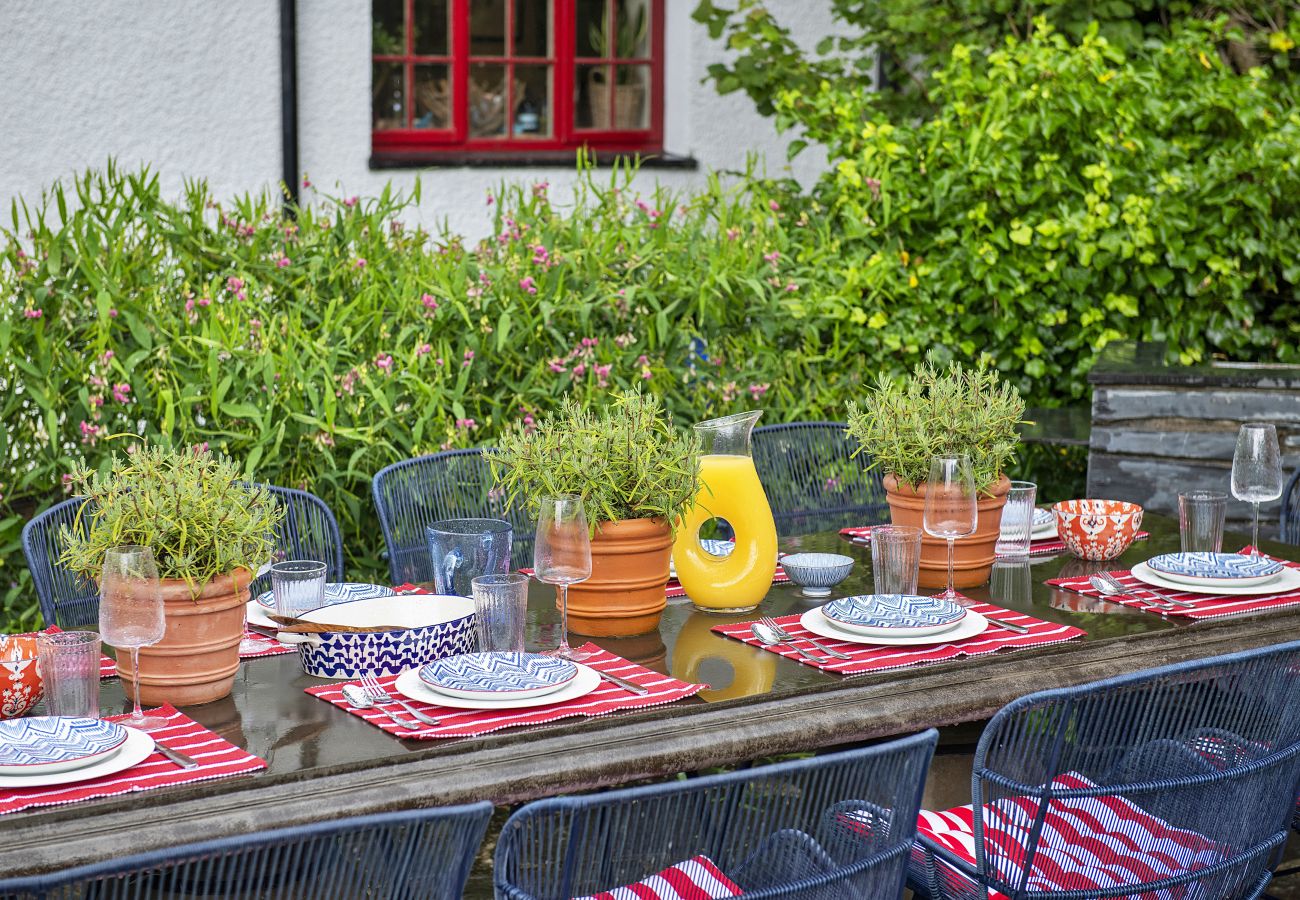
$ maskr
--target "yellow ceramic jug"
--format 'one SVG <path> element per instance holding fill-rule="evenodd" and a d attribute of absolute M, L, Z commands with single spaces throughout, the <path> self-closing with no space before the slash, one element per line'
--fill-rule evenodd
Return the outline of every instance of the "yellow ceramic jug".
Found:
<path fill-rule="evenodd" d="M 776 565 L 777 537 L 773 516 L 750 453 L 750 433 L 763 412 L 759 410 L 702 422 L 694 426 L 702 441 L 701 490 L 679 523 L 672 554 L 677 577 L 697 610 L 728 614 L 753 610 L 770 589 Z M 735 550 L 725 557 L 712 554 L 700 544 L 699 528 L 714 516 L 729 521 L 735 533 Z"/>

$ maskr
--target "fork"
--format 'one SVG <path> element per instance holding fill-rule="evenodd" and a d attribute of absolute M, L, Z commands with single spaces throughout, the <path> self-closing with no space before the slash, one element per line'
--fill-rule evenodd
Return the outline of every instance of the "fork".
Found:
<path fill-rule="evenodd" d="M 377 704 L 397 704 L 418 721 L 427 725 L 435 726 L 441 724 L 440 720 L 425 714 L 416 709 L 404 700 L 395 697 L 388 693 L 379 683 L 375 674 L 371 673 L 361 675 L 360 679 L 364 692 L 368 698 Z"/>
<path fill-rule="evenodd" d="M 1147 594 L 1164 602 L 1179 607 L 1189 609 L 1195 609 L 1196 605 L 1192 603 L 1176 598 L 1145 585 L 1143 585 L 1138 588 Z M 1108 572 L 1106 574 L 1116 584 L 1122 587 L 1124 586 Z"/>
<path fill-rule="evenodd" d="M 1127 596 L 1137 600 L 1141 603 L 1166 611 L 1173 609 L 1174 604 L 1165 602 L 1164 598 L 1154 597 L 1143 597 L 1134 590 L 1127 587 L 1108 571 L 1103 571 L 1098 573 L 1097 577 L 1111 587 L 1112 591 L 1118 595 Z"/>
<path fill-rule="evenodd" d="M 770 616 L 762 616 L 759 621 L 770 629 L 784 641 L 804 640 L 821 652 L 838 659 L 849 660 L 853 657 L 829 647 L 810 637 L 803 637 L 797 638 L 783 628 Z"/>

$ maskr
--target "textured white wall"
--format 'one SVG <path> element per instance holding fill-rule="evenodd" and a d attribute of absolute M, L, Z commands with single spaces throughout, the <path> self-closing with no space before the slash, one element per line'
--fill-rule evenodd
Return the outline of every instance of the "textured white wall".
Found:
<path fill-rule="evenodd" d="M 5 0 L 0 28 L 0 83 L 10 86 L 0 107 L 0 212 L 14 196 L 35 199 L 52 181 L 116 156 L 125 166 L 148 162 L 163 174 L 169 189 L 178 189 L 183 177 L 206 176 L 220 197 L 274 186 L 281 174 L 278 4 L 272 0 L 133 0 L 130 4 L 93 0 Z M 484 194 L 504 179 L 549 180 L 555 198 L 565 198 L 573 178 L 571 168 L 438 168 L 419 170 L 370 170 L 370 3 L 366 0 L 298 0 L 300 169 L 321 189 L 352 194 L 375 194 L 389 181 L 408 190 L 419 176 L 423 189 L 420 217 L 427 225 L 446 220 L 457 231 L 477 237 L 490 225 Z M 785 170 L 785 142 L 740 93 L 721 98 L 700 80 L 722 51 L 689 16 L 696 0 L 666 0 L 665 144 L 669 153 L 698 159 L 700 171 L 648 170 L 640 177 L 680 189 L 702 182 L 709 168 L 741 168 L 748 153 L 759 153 L 773 175 Z M 828 0 L 775 0 L 770 4 L 806 47 L 833 29 Z M 796 162 L 793 174 L 805 181 L 814 176 L 823 163 L 807 151 Z"/>

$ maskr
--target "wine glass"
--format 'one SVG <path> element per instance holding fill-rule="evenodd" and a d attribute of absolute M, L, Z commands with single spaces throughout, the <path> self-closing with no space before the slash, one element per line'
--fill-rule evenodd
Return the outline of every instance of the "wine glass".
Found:
<path fill-rule="evenodd" d="M 99 628 L 103 640 L 118 650 L 129 649 L 131 653 L 131 682 L 134 686 L 134 710 L 124 724 L 145 731 L 161 729 L 169 724 L 165 718 L 145 716 L 141 711 L 139 673 L 139 648 L 160 642 L 165 633 L 164 607 L 156 563 L 151 550 L 143 546 L 127 545 L 110 548 L 106 553 L 100 584 Z"/>
<path fill-rule="evenodd" d="M 591 576 L 592 568 L 589 530 L 581 497 L 577 495 L 561 495 L 542 499 L 534 548 L 534 575 L 541 582 L 558 586 L 561 611 L 561 632 L 559 645 L 548 654 L 580 662 L 592 655 L 575 649 L 568 644 L 567 601 L 569 585 L 586 580 Z"/>
<path fill-rule="evenodd" d="M 946 539 L 948 548 L 947 587 L 938 597 L 956 602 L 960 599 L 954 588 L 953 566 L 956 539 L 974 534 L 977 527 L 977 500 L 974 478 L 969 459 L 965 456 L 936 457 L 931 460 L 923 513 L 923 527 L 926 533 L 932 536 Z"/>
<path fill-rule="evenodd" d="M 1253 503 L 1252 552 L 1255 557 L 1261 556 L 1258 546 L 1259 522 L 1259 503 L 1278 499 L 1282 494 L 1283 478 L 1280 453 L 1275 426 L 1271 424 L 1243 424 L 1240 428 L 1234 453 L 1231 476 L 1231 490 L 1234 498 Z"/>

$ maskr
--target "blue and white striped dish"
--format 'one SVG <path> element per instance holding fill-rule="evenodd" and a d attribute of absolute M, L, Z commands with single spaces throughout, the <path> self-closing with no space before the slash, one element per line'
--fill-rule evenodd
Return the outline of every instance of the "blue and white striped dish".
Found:
<path fill-rule="evenodd" d="M 1032 524 L 1033 528 L 1040 528 L 1045 526 L 1054 524 L 1055 520 L 1054 513 L 1050 510 L 1035 508 L 1033 513 Z"/>
<path fill-rule="evenodd" d="M 828 597 L 832 587 L 845 579 L 850 573 L 854 564 L 854 558 L 845 555 L 826 553 L 793 553 L 781 558 L 780 565 L 791 581 L 803 588 L 802 593 L 810 597 Z"/>
<path fill-rule="evenodd" d="M 1247 585 L 1265 582 L 1277 576 L 1284 568 L 1280 562 L 1266 558 L 1234 553 L 1192 552 L 1159 554 L 1148 561 L 1148 566 L 1155 571 L 1173 580 L 1191 584 L 1206 584 Z"/>
<path fill-rule="evenodd" d="M 334 604 L 377 597 L 394 596 L 394 591 L 390 588 L 380 585 L 364 583 L 328 583 L 325 588 L 324 605 L 328 606 Z M 275 611 L 275 604 L 273 591 L 268 590 L 257 598 L 259 605 L 271 611 Z"/>
<path fill-rule="evenodd" d="M 916 637 L 941 633 L 957 626 L 966 617 L 966 610 L 954 602 L 936 597 L 909 595 L 876 594 L 853 596 L 834 600 L 822 607 L 823 614 L 836 625 L 853 631 L 876 636 Z"/>
<path fill-rule="evenodd" d="M 117 750 L 127 739 L 129 731 L 120 725 L 98 719 L 45 716 L 0 721 L 0 775 L 27 775 L 51 773 L 79 768 Z"/>
<path fill-rule="evenodd" d="M 536 653 L 499 651 L 467 653 L 444 658 L 425 665 L 418 671 L 421 681 L 437 692 L 465 699 L 522 699 L 556 691 L 576 678 L 578 670 L 574 663 L 562 658 Z"/>

